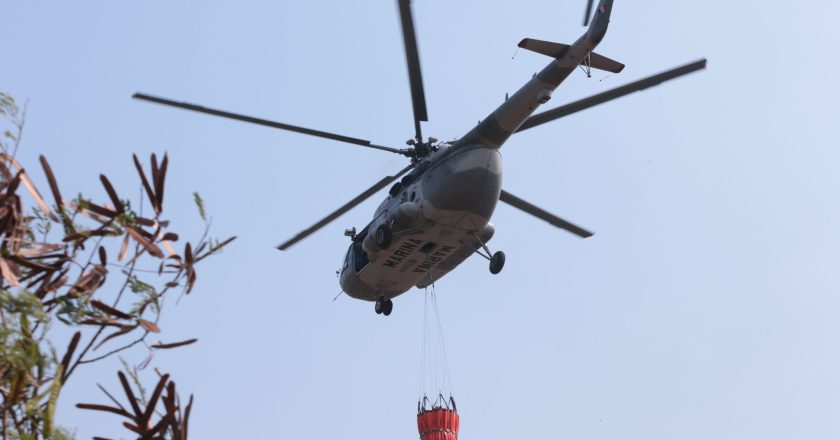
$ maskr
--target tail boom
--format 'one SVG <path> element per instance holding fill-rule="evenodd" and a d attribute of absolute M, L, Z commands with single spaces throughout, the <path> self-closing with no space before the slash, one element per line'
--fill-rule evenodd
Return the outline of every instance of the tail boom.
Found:
<path fill-rule="evenodd" d="M 568 77 L 595 48 L 603 38 L 607 31 L 613 0 L 600 0 L 595 16 L 586 32 L 573 44 L 559 48 L 553 55 L 555 59 L 510 97 L 492 113 L 458 141 L 455 146 L 474 144 L 478 143 L 493 148 L 500 148 L 504 143 L 537 108 L 550 100 L 552 92 Z"/>

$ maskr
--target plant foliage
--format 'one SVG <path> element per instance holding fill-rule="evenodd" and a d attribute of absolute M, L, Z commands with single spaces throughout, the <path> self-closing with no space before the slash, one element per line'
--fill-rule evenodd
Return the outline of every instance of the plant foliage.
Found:
<path fill-rule="evenodd" d="M 169 222 L 163 218 L 164 182 L 170 162 L 166 153 L 160 160 L 153 153 L 146 168 L 135 154 L 133 162 L 153 215 L 145 216 L 132 207 L 144 204 L 123 199 L 105 175 L 98 176 L 108 199 L 95 201 L 81 195 L 69 200 L 47 158 L 40 156 L 40 165 L 49 187 L 45 198 L 15 157 L 23 129 L 23 114 L 10 96 L 0 93 L 0 117 L 9 128 L 3 130 L 0 142 L 0 412 L 2 439 L 69 439 L 68 432 L 55 426 L 55 410 L 62 388 L 81 366 L 101 361 L 134 346 L 145 346 L 150 354 L 139 368 L 146 367 L 155 351 L 175 348 L 194 343 L 195 339 L 167 343 L 147 340 L 162 330 L 158 327 L 165 299 L 174 291 L 191 293 L 197 280 L 196 264 L 229 244 L 235 237 L 220 242 L 209 238 L 206 228 L 198 242 L 178 245 L 179 235 L 169 229 Z M 123 373 L 118 374 L 128 404 L 122 405 L 100 386 L 114 405 L 78 404 L 80 408 L 110 412 L 126 418 L 124 426 L 142 439 L 161 438 L 185 439 L 192 399 L 183 407 L 170 376 L 161 374 L 150 399 L 139 401 Z M 66 343 L 54 348 L 55 340 L 73 334 Z M 206 219 L 203 203 L 199 203 L 201 217 Z M 140 270 L 152 266 L 155 270 Z"/>

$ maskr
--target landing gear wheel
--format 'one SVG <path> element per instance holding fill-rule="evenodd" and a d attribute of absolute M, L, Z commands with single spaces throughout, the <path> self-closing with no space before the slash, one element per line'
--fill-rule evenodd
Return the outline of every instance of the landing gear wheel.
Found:
<path fill-rule="evenodd" d="M 492 274 L 498 274 L 503 269 L 505 262 L 505 255 L 501 250 L 492 255 L 489 266 L 489 269 Z"/>
<path fill-rule="evenodd" d="M 376 245 L 381 249 L 386 249 L 390 246 L 392 239 L 392 234 L 390 229 L 387 225 L 383 224 L 378 227 L 375 232 L 374 239 Z"/>
<path fill-rule="evenodd" d="M 375 306 L 375 310 L 376 314 L 382 314 L 384 310 L 384 298 L 381 298 L 376 301 Z"/>
<path fill-rule="evenodd" d="M 384 301 L 382 309 L 382 314 L 386 316 L 390 315 L 393 309 L 393 304 L 392 300 L 388 299 L 388 300 Z"/>

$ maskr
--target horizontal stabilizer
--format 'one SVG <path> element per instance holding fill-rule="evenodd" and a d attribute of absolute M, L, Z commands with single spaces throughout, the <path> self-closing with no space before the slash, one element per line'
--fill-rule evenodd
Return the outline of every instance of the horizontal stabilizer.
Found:
<path fill-rule="evenodd" d="M 625 65 L 616 61 L 596 53 L 592 52 L 590 55 L 590 67 L 593 68 L 613 73 L 619 73 L 624 69 Z"/>
<path fill-rule="evenodd" d="M 541 40 L 525 38 L 518 45 L 519 47 L 554 58 L 561 58 L 565 53 L 569 47 L 569 45 Z M 618 73 L 622 71 L 625 66 L 621 63 L 596 53 L 592 52 L 590 56 L 589 64 L 593 68 L 614 73 Z"/>
<path fill-rule="evenodd" d="M 525 38 L 518 45 L 519 47 L 554 58 L 558 58 L 562 57 L 570 46 L 565 44 L 557 43 L 541 40 Z"/>

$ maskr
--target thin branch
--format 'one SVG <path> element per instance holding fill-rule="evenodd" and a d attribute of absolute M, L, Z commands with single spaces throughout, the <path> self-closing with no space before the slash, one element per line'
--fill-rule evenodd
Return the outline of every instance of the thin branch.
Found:
<path fill-rule="evenodd" d="M 129 344 L 114 350 L 103 355 L 92 359 L 84 360 L 80 360 L 77 364 L 83 364 L 92 363 L 106 358 L 112 355 L 125 350 L 132 347 L 137 344 L 144 341 L 149 332 L 145 331 L 143 335 L 138 339 Z"/>
<path fill-rule="evenodd" d="M 101 326 L 94 336 L 80 353 L 76 360 L 70 368 L 64 378 L 65 382 L 74 371 L 75 371 L 76 367 L 82 363 L 82 359 L 93 346 L 98 338 L 105 329 L 105 326 Z M 129 284 L 130 277 L 133 272 L 135 262 L 133 262 L 132 267 L 126 275 L 126 278 L 120 290 L 116 300 L 112 306 L 116 308 L 121 296 Z"/>
<path fill-rule="evenodd" d="M 14 147 L 12 157 L 15 158 L 19 148 L 24 130 L 26 115 L 28 107 L 29 100 L 27 99 L 24 103 L 22 114 L 18 117 L 16 116 L 15 124 L 17 128 L 18 133 L 16 138 Z"/>

